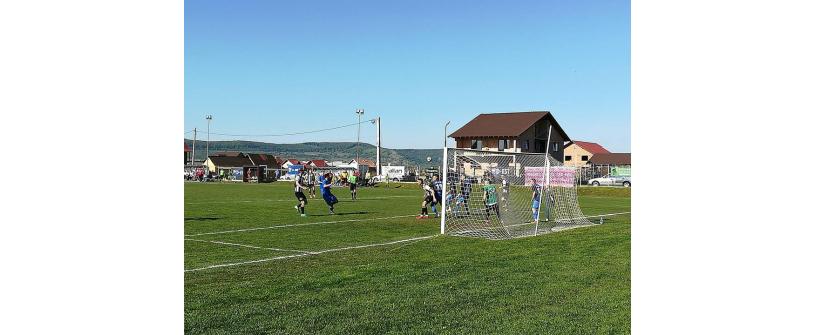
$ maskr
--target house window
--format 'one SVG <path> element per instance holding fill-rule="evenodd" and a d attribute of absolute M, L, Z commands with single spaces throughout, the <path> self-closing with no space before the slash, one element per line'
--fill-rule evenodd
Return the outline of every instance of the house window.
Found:
<path fill-rule="evenodd" d="M 529 140 L 525 140 L 522 144 L 524 150 L 529 150 Z"/>
<path fill-rule="evenodd" d="M 566 156 L 565 157 L 565 161 L 571 161 L 572 157 L 573 156 L 568 155 Z"/>
<path fill-rule="evenodd" d="M 472 140 L 471 143 L 471 149 L 475 149 L 479 150 L 482 149 L 483 144 L 482 140 Z"/>
<path fill-rule="evenodd" d="M 507 149 L 508 147 L 508 140 L 504 139 L 505 140 L 498 140 L 498 149 L 499 151 L 503 151 Z"/>
<path fill-rule="evenodd" d="M 587 155 L 583 155 L 582 157 L 581 155 L 581 161 L 588 161 L 589 157 Z"/>
<path fill-rule="evenodd" d="M 558 147 L 559 147 L 557 142 L 555 142 L 553 148 L 553 152 L 558 152 Z"/>

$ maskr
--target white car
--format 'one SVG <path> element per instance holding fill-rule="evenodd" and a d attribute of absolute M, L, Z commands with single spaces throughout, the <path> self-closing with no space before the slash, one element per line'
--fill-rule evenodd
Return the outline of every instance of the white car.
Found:
<path fill-rule="evenodd" d="M 384 182 L 385 180 L 385 176 L 379 175 L 378 175 L 371 178 L 373 182 Z M 401 178 L 397 177 L 390 177 L 390 181 L 397 182 L 401 181 Z"/>
<path fill-rule="evenodd" d="M 597 186 L 616 186 L 631 187 L 631 176 L 619 176 L 605 175 L 605 176 L 588 180 L 587 183 L 588 185 Z"/>

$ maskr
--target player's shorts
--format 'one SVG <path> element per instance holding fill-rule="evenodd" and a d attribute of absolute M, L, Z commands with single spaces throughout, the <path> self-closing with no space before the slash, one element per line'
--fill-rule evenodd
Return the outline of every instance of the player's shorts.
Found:
<path fill-rule="evenodd" d="M 433 201 L 433 197 L 431 196 L 425 196 L 424 201 L 424 202 L 428 203 L 432 203 Z"/>
<path fill-rule="evenodd" d="M 329 205 L 333 205 L 337 203 L 338 203 L 338 199 L 333 194 L 326 190 L 323 194 L 323 198 L 325 202 Z"/>
<path fill-rule="evenodd" d="M 307 198 L 304 194 L 303 192 L 295 192 L 295 195 L 299 201 L 303 201 L 305 205 L 306 203 L 307 205 Z"/>
<path fill-rule="evenodd" d="M 535 209 L 539 209 L 540 207 L 540 201 L 536 200 L 533 200 L 532 203 L 532 208 Z"/>
<path fill-rule="evenodd" d="M 356 183 L 351 183 L 349 187 L 351 191 L 355 190 L 356 188 Z"/>

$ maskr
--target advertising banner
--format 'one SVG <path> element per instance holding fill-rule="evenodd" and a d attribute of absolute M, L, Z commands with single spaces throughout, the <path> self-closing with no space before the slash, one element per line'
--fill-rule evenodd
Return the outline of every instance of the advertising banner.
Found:
<path fill-rule="evenodd" d="M 571 167 L 556 166 L 549 168 L 549 185 L 554 186 L 573 187 L 575 183 L 575 169 Z M 545 182 L 546 167 L 524 167 L 524 173 L 525 179 L 524 184 L 528 186 L 533 184 L 532 180 L 535 179 L 538 185 L 543 185 Z"/>
<path fill-rule="evenodd" d="M 287 173 L 289 175 L 294 175 L 298 173 L 298 171 L 302 169 L 303 167 L 303 165 L 290 165 Z"/>

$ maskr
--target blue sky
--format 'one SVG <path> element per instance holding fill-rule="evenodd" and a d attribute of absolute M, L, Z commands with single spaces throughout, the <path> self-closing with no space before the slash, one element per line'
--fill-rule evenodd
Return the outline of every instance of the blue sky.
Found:
<path fill-rule="evenodd" d="M 390 148 L 441 148 L 444 123 L 451 120 L 450 133 L 480 113 L 550 110 L 572 139 L 598 142 L 613 152 L 630 152 L 630 2 L 624 1 L 268 1 L 186 1 L 185 8 L 185 132 L 198 126 L 199 138 L 206 138 L 206 114 L 212 114 L 211 134 L 276 134 L 327 128 L 356 122 L 355 108 L 365 108 L 365 117 L 382 117 L 382 146 Z M 316 141 L 356 141 L 356 126 L 317 134 L 276 137 L 211 135 L 211 140 L 244 139 L 281 143 Z M 367 123 L 361 127 L 362 142 L 375 142 L 375 127 Z"/>

